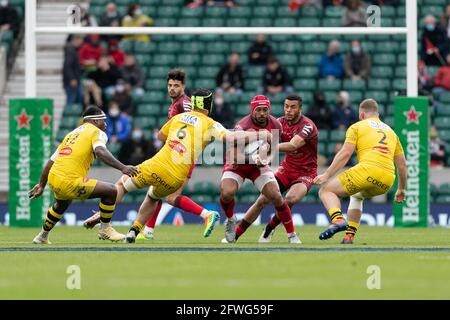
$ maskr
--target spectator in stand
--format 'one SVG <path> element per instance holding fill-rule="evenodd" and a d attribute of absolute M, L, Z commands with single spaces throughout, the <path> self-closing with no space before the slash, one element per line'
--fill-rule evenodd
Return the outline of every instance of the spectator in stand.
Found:
<path fill-rule="evenodd" d="M 249 49 L 248 54 L 248 60 L 249 64 L 254 65 L 258 65 L 263 66 L 267 64 L 268 59 L 272 54 L 273 51 L 271 45 L 266 42 L 266 36 L 263 34 L 258 34 L 255 41 Z"/>
<path fill-rule="evenodd" d="M 153 26 L 154 22 L 152 18 L 148 16 L 143 14 L 139 4 L 130 4 L 129 6 L 127 15 L 123 18 L 122 23 L 123 27 L 144 27 Z M 128 35 L 123 38 L 125 40 L 147 43 L 150 41 L 150 36 L 143 34 L 141 35 Z"/>
<path fill-rule="evenodd" d="M 439 68 L 434 80 L 434 86 L 435 86 L 432 91 L 434 96 L 438 97 L 444 92 L 449 92 L 450 90 L 450 54 L 446 56 L 447 60 L 447 64 Z"/>
<path fill-rule="evenodd" d="M 137 165 L 154 156 L 157 152 L 155 148 L 151 139 L 146 139 L 143 130 L 137 127 L 132 130 L 131 136 L 122 143 L 118 156 L 119 161 L 126 164 L 133 165 Z"/>
<path fill-rule="evenodd" d="M 185 3 L 186 7 L 190 9 L 194 9 L 202 7 L 205 5 L 205 0 L 186 0 Z"/>
<path fill-rule="evenodd" d="M 446 164 L 446 153 L 445 144 L 440 140 L 438 130 L 433 125 L 430 129 L 430 142 L 429 146 L 430 154 L 430 167 L 439 168 L 443 168 Z"/>
<path fill-rule="evenodd" d="M 97 68 L 97 65 L 103 53 L 103 49 L 100 45 L 100 36 L 97 34 L 92 34 L 86 37 L 85 42 L 81 47 L 79 51 L 79 55 L 80 63 L 84 71 L 88 72 L 93 71 Z"/>
<path fill-rule="evenodd" d="M 94 80 L 97 85 L 101 88 L 104 94 L 110 95 L 114 94 L 115 87 L 118 81 L 122 76 L 120 71 L 114 64 L 110 64 L 108 57 L 104 56 L 100 60 L 98 64 L 98 69 L 92 72 L 87 75 L 88 78 Z"/>
<path fill-rule="evenodd" d="M 82 45 L 83 41 L 82 37 L 78 35 L 74 35 L 71 40 L 66 46 L 65 50 L 63 68 L 63 82 L 64 88 L 66 95 L 66 106 L 75 103 L 81 103 L 82 101 L 83 92 L 82 87 L 80 82 L 82 73 L 79 59 L 78 48 Z"/>
<path fill-rule="evenodd" d="M 371 60 L 368 54 L 363 51 L 360 41 L 354 39 L 351 44 L 351 51 L 346 55 L 345 60 L 345 73 L 347 78 L 354 80 L 362 80 L 362 79 L 366 80 L 370 77 L 371 65 Z"/>
<path fill-rule="evenodd" d="M 101 108 L 106 114 L 108 112 L 107 111 L 103 105 L 103 101 L 102 92 L 101 88 L 96 84 L 94 80 L 89 79 L 85 79 L 84 82 L 83 104 L 84 109 L 85 109 L 92 105 L 94 105 Z"/>
<path fill-rule="evenodd" d="M 356 113 L 352 108 L 349 95 L 347 91 L 342 91 L 337 94 L 336 104 L 333 111 L 332 117 L 333 125 L 333 129 L 337 129 L 342 131 L 347 129 L 347 128 L 358 120 Z"/>
<path fill-rule="evenodd" d="M 445 13 L 442 15 L 440 20 L 441 28 L 444 29 L 447 35 L 447 38 L 450 39 L 450 4 L 446 6 L 446 8 Z"/>
<path fill-rule="evenodd" d="M 8 0 L 0 0 L 0 32 L 3 31 L 12 31 L 15 39 L 17 37 L 20 27 L 20 19 L 17 11 L 13 6 L 9 5 L 9 4 Z"/>
<path fill-rule="evenodd" d="M 222 90 L 219 89 L 215 91 L 214 98 L 214 106 L 211 114 L 211 118 L 220 123 L 226 128 L 230 129 L 234 127 L 234 116 L 233 112 L 229 103 L 225 101 L 224 96 Z"/>
<path fill-rule="evenodd" d="M 125 54 L 118 46 L 118 40 L 116 39 L 111 39 L 109 42 L 108 53 L 109 61 L 114 64 L 119 68 L 123 66 L 125 59 Z"/>
<path fill-rule="evenodd" d="M 430 95 L 432 89 L 434 84 L 433 79 L 431 75 L 428 71 L 428 69 L 424 61 L 419 59 L 418 64 L 418 79 L 419 91 L 419 95 Z"/>
<path fill-rule="evenodd" d="M 239 62 L 240 58 L 240 54 L 233 52 L 229 57 L 228 63 L 222 67 L 216 77 L 216 85 L 220 88 L 226 92 L 230 94 L 242 93 L 242 90 L 244 90 L 244 80 L 243 71 L 241 66 Z"/>
<path fill-rule="evenodd" d="M 88 9 L 87 11 L 86 5 L 80 5 L 80 13 L 81 17 L 80 18 L 80 22 L 81 26 L 85 27 L 88 26 L 97 27 L 98 25 L 97 21 L 95 17 L 95 16 L 89 14 Z"/>
<path fill-rule="evenodd" d="M 293 91 L 292 85 L 287 71 L 284 67 L 281 66 L 277 58 L 273 57 L 269 57 L 265 71 L 263 75 L 263 86 L 264 94 L 268 94 L 275 95 L 281 92 L 288 93 Z"/>
<path fill-rule="evenodd" d="M 119 12 L 118 13 L 117 7 L 114 2 L 109 2 L 105 7 L 105 11 L 101 17 L 100 20 L 99 24 L 100 26 L 111 27 L 117 27 L 121 26 L 122 16 Z M 113 39 L 120 41 L 120 39 L 123 37 L 119 35 L 102 35 L 101 39 L 107 42 L 108 42 Z"/>
<path fill-rule="evenodd" d="M 446 64 L 444 59 L 448 52 L 448 39 L 445 31 L 440 27 L 442 26 L 437 25 L 435 17 L 431 15 L 428 15 L 424 18 L 425 28 L 422 34 L 421 45 L 421 59 L 425 61 L 426 65 L 438 66 Z"/>
<path fill-rule="evenodd" d="M 346 9 L 342 18 L 342 25 L 346 27 L 367 27 L 367 21 L 368 17 L 366 12 L 366 8 L 365 8 L 360 0 L 347 0 Z"/>
<path fill-rule="evenodd" d="M 143 85 L 144 87 L 144 75 L 142 69 L 136 62 L 135 57 L 131 55 L 127 55 L 125 58 L 125 63 L 121 69 L 122 77 L 126 83 L 132 93 L 137 96 L 142 96 L 144 93 Z"/>
<path fill-rule="evenodd" d="M 303 6 L 312 6 L 318 9 L 322 9 L 323 7 L 323 1 L 321 0 L 304 0 L 304 2 Z"/>
<path fill-rule="evenodd" d="M 319 63 L 319 77 L 324 78 L 331 80 L 338 79 L 342 79 L 344 75 L 344 70 L 343 61 L 342 57 L 340 53 L 340 44 L 338 40 L 334 40 L 329 43 L 329 45 L 327 53 L 323 54 Z"/>
<path fill-rule="evenodd" d="M 117 84 L 115 88 L 115 91 L 112 97 L 113 100 L 116 101 L 119 106 L 121 113 L 124 113 L 130 116 L 134 115 L 134 110 L 135 110 L 132 97 L 131 97 L 129 89 L 130 87 L 126 85 L 125 81 L 124 80 L 120 79 Z"/>
<path fill-rule="evenodd" d="M 332 127 L 332 112 L 327 103 L 324 93 L 320 91 L 316 91 L 314 94 L 314 100 L 311 106 L 310 106 L 306 115 L 309 118 L 315 123 L 318 129 L 330 130 Z"/>
<path fill-rule="evenodd" d="M 129 117 L 125 114 L 120 112 L 119 104 L 116 101 L 112 100 L 109 105 L 108 113 L 106 121 L 107 126 L 106 131 L 108 137 L 108 141 L 112 143 L 117 143 L 117 142 L 121 143 L 125 141 L 129 136 L 131 132 L 131 125 Z"/>

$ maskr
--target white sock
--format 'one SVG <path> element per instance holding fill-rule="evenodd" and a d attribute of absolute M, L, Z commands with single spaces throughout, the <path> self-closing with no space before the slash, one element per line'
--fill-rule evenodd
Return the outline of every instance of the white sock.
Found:
<path fill-rule="evenodd" d="M 288 238 L 295 236 L 297 234 L 294 232 L 292 233 L 288 233 L 287 237 L 288 235 Z"/>
<path fill-rule="evenodd" d="M 209 210 L 203 209 L 200 215 L 203 219 L 206 219 L 211 213 Z"/>
<path fill-rule="evenodd" d="M 103 223 L 103 221 L 100 225 L 100 230 L 103 230 L 109 227 L 110 225 L 110 223 Z"/>
<path fill-rule="evenodd" d="M 143 232 L 144 236 L 145 234 L 149 234 L 153 233 L 154 230 L 155 229 L 147 226 L 145 226 Z"/>

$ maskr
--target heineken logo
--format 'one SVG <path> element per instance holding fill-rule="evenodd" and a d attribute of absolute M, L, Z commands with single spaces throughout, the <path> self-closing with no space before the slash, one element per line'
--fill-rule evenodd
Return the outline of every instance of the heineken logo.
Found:
<path fill-rule="evenodd" d="M 418 222 L 420 217 L 419 215 L 420 193 L 420 133 L 419 129 L 414 131 L 402 131 L 406 136 L 406 154 L 407 176 L 407 184 L 405 193 L 406 197 L 405 205 L 402 208 L 402 218 L 403 222 Z"/>
<path fill-rule="evenodd" d="M 28 195 L 30 184 L 30 135 L 25 135 L 23 136 L 18 136 L 18 153 L 19 157 L 16 165 L 16 169 L 18 174 L 19 179 L 18 188 L 16 191 L 17 202 L 16 207 L 16 220 L 30 220 L 30 201 Z"/>
<path fill-rule="evenodd" d="M 412 105 L 409 111 L 406 111 L 402 113 L 407 117 L 406 123 L 407 125 L 413 122 L 419 125 L 419 118 L 422 114 L 424 112 L 419 112 L 415 109 L 414 105 Z"/>
<path fill-rule="evenodd" d="M 45 109 L 44 113 L 41 115 L 42 129 L 51 129 L 50 126 L 51 116 L 49 114 L 47 109 Z"/>
<path fill-rule="evenodd" d="M 27 115 L 25 109 L 21 109 L 21 114 L 17 116 L 15 116 L 15 118 L 17 122 L 17 130 L 19 130 L 23 128 L 25 128 L 28 130 L 30 130 L 30 122 L 34 117 L 31 115 Z"/>

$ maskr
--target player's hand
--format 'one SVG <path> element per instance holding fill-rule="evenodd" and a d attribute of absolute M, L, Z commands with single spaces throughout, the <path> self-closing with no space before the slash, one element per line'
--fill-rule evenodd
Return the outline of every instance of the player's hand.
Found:
<path fill-rule="evenodd" d="M 138 174 L 138 170 L 135 166 L 127 165 L 122 169 L 122 173 L 130 177 L 134 177 Z"/>
<path fill-rule="evenodd" d="M 43 187 L 39 184 L 37 184 L 29 191 L 28 195 L 30 199 L 34 199 L 37 198 L 43 194 L 44 190 L 45 187 Z"/>
<path fill-rule="evenodd" d="M 252 158 L 255 163 L 257 167 L 263 167 L 267 165 L 268 165 L 268 161 L 263 159 L 258 155 L 253 155 Z"/>
<path fill-rule="evenodd" d="M 324 173 L 324 174 L 319 175 L 314 178 L 313 182 L 318 185 L 320 185 L 328 181 L 329 177 L 328 174 Z"/>
<path fill-rule="evenodd" d="M 406 200 L 405 191 L 404 189 L 398 189 L 396 192 L 394 199 L 395 202 L 397 203 L 401 203 L 405 201 Z"/>

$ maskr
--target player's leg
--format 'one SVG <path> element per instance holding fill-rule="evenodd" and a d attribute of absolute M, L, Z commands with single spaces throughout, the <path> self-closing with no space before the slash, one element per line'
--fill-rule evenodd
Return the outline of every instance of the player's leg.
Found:
<path fill-rule="evenodd" d="M 319 239 L 324 240 L 331 238 L 335 233 L 346 230 L 347 224 L 342 214 L 340 198 L 344 197 L 348 195 L 338 177 L 334 177 L 323 186 L 319 189 L 319 196 L 323 204 L 327 210 L 330 216 L 331 224 L 325 231 L 320 234 Z"/>
<path fill-rule="evenodd" d="M 291 211 L 289 207 L 286 203 L 281 194 L 277 183 L 274 177 L 273 180 L 265 183 L 261 191 L 264 196 L 275 206 L 276 213 L 285 227 L 288 237 L 288 241 L 291 243 L 302 243 L 298 237 L 295 232 L 294 226 L 293 224 Z M 255 182 L 256 185 L 258 185 L 258 178 Z M 263 177 L 264 175 L 260 176 Z"/>
<path fill-rule="evenodd" d="M 121 203 L 120 202 L 126 193 L 128 192 L 126 188 L 125 189 L 125 184 L 128 184 L 127 185 L 132 183 L 132 179 L 128 176 L 127 175 L 123 175 L 115 184 L 116 190 L 116 195 L 115 204 Z M 83 226 L 87 229 L 90 229 L 101 222 L 100 211 L 97 211 L 90 217 L 83 222 Z M 97 197 L 93 197 L 91 194 L 91 197 L 95 198 Z"/>
<path fill-rule="evenodd" d="M 154 195 L 153 191 L 153 187 L 151 186 L 147 195 L 144 200 L 139 209 L 138 214 L 129 231 L 126 236 L 126 242 L 130 243 L 134 243 L 138 234 L 143 230 L 145 224 L 151 216 L 156 208 L 157 204 L 160 199 Z"/>
<path fill-rule="evenodd" d="M 235 194 L 242 184 L 244 180 L 241 176 L 233 172 L 225 171 L 222 177 L 220 188 L 221 192 L 220 197 L 220 203 L 221 207 L 227 218 L 225 226 L 225 238 L 227 242 L 233 242 L 235 239 L 236 218 L 234 214 L 235 198 Z"/>
<path fill-rule="evenodd" d="M 253 222 L 257 219 L 261 212 L 264 208 L 270 201 L 262 194 L 260 194 L 255 203 L 248 209 L 243 218 L 239 223 L 236 228 L 235 231 L 235 241 L 242 235 Z"/>
<path fill-rule="evenodd" d="M 298 203 L 304 198 L 308 191 L 308 187 L 303 183 L 296 183 L 290 187 L 285 197 L 285 202 L 291 210 L 293 206 Z M 262 235 L 260 238 L 261 242 L 270 242 L 270 239 L 273 234 L 274 229 L 279 225 L 281 221 L 279 217 L 275 214 L 266 226 Z"/>
<path fill-rule="evenodd" d="M 48 210 L 42 229 L 37 236 L 33 239 L 32 243 L 37 244 L 52 244 L 48 239 L 49 233 L 57 223 L 61 220 L 62 216 L 65 211 L 69 206 L 72 200 L 61 200 L 55 199 L 54 204 Z"/>
<path fill-rule="evenodd" d="M 100 198 L 99 208 L 100 220 L 100 227 L 98 235 L 99 239 L 106 240 L 117 241 L 121 241 L 124 239 L 124 235 L 117 232 L 111 225 L 111 220 L 116 206 L 117 190 L 116 185 L 98 180 L 89 198 Z"/>
<path fill-rule="evenodd" d="M 357 194 L 350 196 L 350 201 L 347 213 L 348 225 L 346 229 L 346 233 L 341 243 L 344 244 L 352 244 L 354 240 L 355 235 L 359 226 L 362 213 L 364 197 L 359 192 Z"/>

